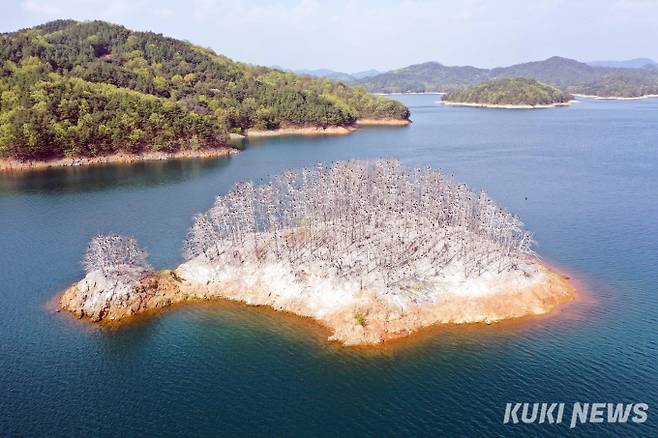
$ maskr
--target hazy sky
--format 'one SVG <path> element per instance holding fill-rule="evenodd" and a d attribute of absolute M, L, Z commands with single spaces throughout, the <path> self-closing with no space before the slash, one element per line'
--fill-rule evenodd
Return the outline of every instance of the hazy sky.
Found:
<path fill-rule="evenodd" d="M 1 0 L 0 31 L 12 31 L 58 18 L 72 18 L 80 20 L 103 19 L 137 30 L 150 30 L 205 46 L 240 61 L 294 68 L 326 68 L 350 72 L 373 68 L 388 70 L 416 63 L 433 60 L 449 65 L 470 65 L 489 67 L 541 59 L 557 55 L 583 60 L 647 57 L 658 58 L 658 0 L 402 0 L 337 0 L 331 1 L 309 0 L 191 0 L 185 1 L 151 0 Z"/>

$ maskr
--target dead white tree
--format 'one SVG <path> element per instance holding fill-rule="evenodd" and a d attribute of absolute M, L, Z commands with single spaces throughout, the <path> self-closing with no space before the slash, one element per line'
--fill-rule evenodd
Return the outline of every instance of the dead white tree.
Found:
<path fill-rule="evenodd" d="M 360 281 L 365 286 L 377 281 L 383 282 L 387 288 L 400 290 L 423 283 L 426 278 L 439 275 L 452 266 L 459 266 L 466 278 L 492 270 L 499 272 L 515 269 L 534 255 L 532 238 L 517 218 L 501 208 L 484 193 L 475 193 L 465 185 L 446 178 L 441 171 L 430 169 L 407 169 L 397 160 L 335 162 L 300 170 L 289 170 L 260 186 L 242 182 L 226 195 L 217 197 L 214 206 L 207 212 L 196 217 L 185 244 L 184 255 L 187 260 L 203 255 L 209 262 L 233 264 L 269 260 L 288 263 L 292 271 L 301 272 L 311 264 L 322 266 L 328 274 Z"/>
<path fill-rule="evenodd" d="M 98 235 L 89 242 L 86 252 L 82 260 L 82 264 L 86 272 L 100 271 L 106 277 L 123 277 L 130 278 L 137 277 L 151 270 L 150 266 L 147 262 L 147 252 L 139 247 L 138 243 L 134 238 L 115 234 L 110 234 L 106 235 Z"/>

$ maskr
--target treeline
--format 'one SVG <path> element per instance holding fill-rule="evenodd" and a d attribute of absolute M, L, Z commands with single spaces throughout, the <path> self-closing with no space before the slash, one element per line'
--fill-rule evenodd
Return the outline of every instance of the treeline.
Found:
<path fill-rule="evenodd" d="M 497 105 L 549 105 L 559 103 L 565 103 L 571 100 L 572 96 L 556 88 L 533 79 L 519 78 L 506 78 L 487 82 L 451 92 L 443 96 L 443 101 Z"/>
<path fill-rule="evenodd" d="M 237 63 L 210 50 L 150 32 L 134 32 L 120 26 L 98 21 L 81 23 L 70 20 L 59 20 L 29 29 L 0 35 L 1 84 L 3 95 L 0 111 L 0 154 L 25 158 L 53 156 L 64 154 L 99 154 L 118 150 L 163 149 L 168 150 L 183 147 L 211 147 L 221 144 L 228 132 L 242 132 L 247 129 L 273 129 L 283 126 L 317 126 L 350 125 L 360 118 L 408 118 L 409 110 L 399 102 L 367 94 L 364 90 L 324 79 L 304 77 L 271 69 Z"/>

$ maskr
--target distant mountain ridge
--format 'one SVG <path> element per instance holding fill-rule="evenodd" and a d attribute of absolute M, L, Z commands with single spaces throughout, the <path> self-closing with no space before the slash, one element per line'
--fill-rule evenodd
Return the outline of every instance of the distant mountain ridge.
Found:
<path fill-rule="evenodd" d="M 469 66 L 446 66 L 437 62 L 429 62 L 413 65 L 354 82 L 355 85 L 363 85 L 368 91 L 384 93 L 415 92 L 449 92 L 470 85 L 501 78 L 516 78 L 520 77 L 537 80 L 562 89 L 566 92 L 611 97 L 637 97 L 650 94 L 658 94 L 658 69 L 641 69 L 602 67 L 593 66 L 572 59 L 555 56 L 544 60 L 517 64 L 511 66 L 486 69 Z"/>
<path fill-rule="evenodd" d="M 468 66 L 462 67 L 451 67 L 435 62 L 428 62 L 420 64 L 412 65 L 401 69 L 395 70 L 355 82 L 362 85 L 370 92 L 427 92 L 451 90 L 483 81 L 489 78 L 488 70 Z"/>
<path fill-rule="evenodd" d="M 607 60 L 591 61 L 586 64 L 597 67 L 627 68 L 638 68 L 657 67 L 658 63 L 652 59 L 648 58 L 633 58 L 635 59 L 623 60 Z"/>
<path fill-rule="evenodd" d="M 378 75 L 383 73 L 383 72 L 373 69 L 366 70 L 353 73 L 348 73 L 340 72 L 328 69 L 288 69 L 278 66 L 273 66 L 273 68 L 302 75 L 325 78 L 346 83 L 350 83 Z"/>

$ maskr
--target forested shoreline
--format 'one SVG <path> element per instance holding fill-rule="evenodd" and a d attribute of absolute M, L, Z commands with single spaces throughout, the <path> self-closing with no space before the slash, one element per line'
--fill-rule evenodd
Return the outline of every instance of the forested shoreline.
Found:
<path fill-rule="evenodd" d="M 45 160 L 66 157 L 90 157 L 115 153 L 168 152 L 226 147 L 229 133 L 242 133 L 249 129 L 270 130 L 282 127 L 310 127 L 351 126 L 359 118 L 382 119 L 407 119 L 410 111 L 400 102 L 369 94 L 361 87 L 354 88 L 326 79 L 306 77 L 274 69 L 238 63 L 205 48 L 150 32 L 133 32 L 121 26 L 99 21 L 85 22 L 59 20 L 28 29 L 0 35 L 0 158 L 27 160 Z"/>

